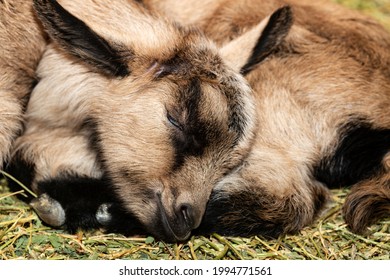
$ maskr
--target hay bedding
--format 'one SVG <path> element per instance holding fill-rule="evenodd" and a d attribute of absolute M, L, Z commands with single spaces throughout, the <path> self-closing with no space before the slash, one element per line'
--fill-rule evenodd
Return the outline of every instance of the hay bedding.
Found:
<path fill-rule="evenodd" d="M 150 237 L 141 237 L 127 238 L 123 236 L 103 233 L 98 231 L 92 232 L 80 232 L 74 236 L 60 230 L 55 230 L 42 224 L 38 217 L 28 206 L 15 198 L 16 193 L 10 193 L 7 187 L 6 180 L 2 179 L 0 183 L 0 259 L 141 259 L 289 259 L 319 259 L 323 260 L 342 259 L 354 259 L 358 260 L 367 259 L 390 259 L 390 220 L 384 220 L 370 227 L 368 235 L 364 236 L 355 235 L 348 230 L 341 216 L 341 207 L 348 190 L 338 190 L 332 191 L 333 200 L 327 209 L 316 223 L 309 227 L 305 228 L 295 235 L 290 235 L 274 240 L 266 240 L 260 237 L 246 238 L 234 238 L 221 236 L 217 234 L 210 236 L 194 236 L 187 243 L 173 244 L 167 244 Z M 358 9 L 375 17 L 390 29 L 390 0 L 334 0 L 351 8 Z M 21 187 L 20 193 L 25 192 Z"/>

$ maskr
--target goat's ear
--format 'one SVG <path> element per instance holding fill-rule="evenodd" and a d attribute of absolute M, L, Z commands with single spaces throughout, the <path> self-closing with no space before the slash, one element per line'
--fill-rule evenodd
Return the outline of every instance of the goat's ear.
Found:
<path fill-rule="evenodd" d="M 100 36 L 81 20 L 74 16 L 66 10 L 55 0 L 34 0 L 34 7 L 38 16 L 49 35 L 58 43 L 70 53 L 84 61 L 101 73 L 115 77 L 123 77 L 129 75 L 130 71 L 126 62 L 120 51 L 119 47 L 109 42 Z"/>
<path fill-rule="evenodd" d="M 221 50 L 222 55 L 235 70 L 239 71 L 244 75 L 250 72 L 256 65 L 260 63 L 276 49 L 281 44 L 291 28 L 293 22 L 293 18 L 291 8 L 288 6 L 277 9 L 273 14 L 262 21 L 252 29 L 232 41 L 223 47 Z"/>

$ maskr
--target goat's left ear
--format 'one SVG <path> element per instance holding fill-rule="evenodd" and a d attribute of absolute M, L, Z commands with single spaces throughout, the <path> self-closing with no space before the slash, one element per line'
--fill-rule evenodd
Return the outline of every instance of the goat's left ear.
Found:
<path fill-rule="evenodd" d="M 293 23 L 293 17 L 291 9 L 288 5 L 277 10 L 273 14 L 262 21 L 256 26 L 247 32 L 238 37 L 226 45 L 221 48 L 221 53 L 230 66 L 244 75 L 250 72 L 256 65 L 260 63 L 276 49 L 283 41 L 287 35 Z"/>
<path fill-rule="evenodd" d="M 33 0 L 35 10 L 38 16 L 49 35 L 66 50 L 71 54 L 77 57 L 94 68 L 98 72 L 114 77 L 123 77 L 129 75 L 130 70 L 118 46 L 106 40 L 95 32 L 85 23 L 71 14 L 66 10 L 55 0 Z"/>

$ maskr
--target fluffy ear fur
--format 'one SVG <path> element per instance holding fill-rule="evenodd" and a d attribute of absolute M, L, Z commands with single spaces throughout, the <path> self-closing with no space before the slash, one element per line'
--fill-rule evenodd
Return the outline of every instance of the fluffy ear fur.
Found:
<path fill-rule="evenodd" d="M 222 55 L 235 70 L 239 71 L 244 75 L 250 72 L 256 65 L 260 63 L 276 49 L 281 44 L 291 28 L 293 21 L 292 9 L 288 6 L 277 9 L 273 14 L 262 21 L 252 29 L 234 40 L 223 47 L 221 51 Z"/>
<path fill-rule="evenodd" d="M 53 40 L 60 44 L 64 48 L 73 55 L 81 59 L 93 67 L 98 71 L 109 76 L 122 77 L 129 75 L 130 71 L 120 50 L 116 44 L 115 45 L 107 41 L 96 33 L 86 24 L 81 20 L 74 16 L 66 10 L 55 0 L 34 0 L 34 7 L 43 25 Z M 127 59 L 130 55 L 126 53 Z"/>

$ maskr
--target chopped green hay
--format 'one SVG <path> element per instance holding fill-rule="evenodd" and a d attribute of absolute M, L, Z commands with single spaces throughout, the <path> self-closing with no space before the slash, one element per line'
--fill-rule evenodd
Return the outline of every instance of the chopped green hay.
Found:
<path fill-rule="evenodd" d="M 141 259 L 153 260 L 164 259 L 197 260 L 210 259 L 214 260 L 225 259 L 257 259 L 261 260 L 278 259 L 282 260 L 291 259 L 301 260 L 305 259 L 338 260 L 348 259 L 353 260 L 377 259 L 390 260 L 390 220 L 384 220 L 370 227 L 368 236 L 355 235 L 349 231 L 341 216 L 341 206 L 349 190 L 338 190 L 332 191 L 333 199 L 328 208 L 314 225 L 305 228 L 295 235 L 289 235 L 273 240 L 267 240 L 256 236 L 252 238 L 234 238 L 214 234 L 210 236 L 194 236 L 187 243 L 169 244 L 156 240 L 152 237 L 139 237 L 127 238 L 121 235 L 107 234 L 98 231 L 92 232 L 80 232 L 75 235 L 71 235 L 61 230 L 55 230 L 44 225 L 28 205 L 16 199 L 15 195 L 25 191 L 10 193 L 6 186 L 6 182 L 3 179 L 0 183 L 0 259 L 101 259 L 105 260 L 118 259 Z M 367 0 L 363 1 L 349 0 L 335 0 L 335 1 L 372 15 L 385 25 L 390 31 L 390 0 Z"/>
<path fill-rule="evenodd" d="M 361 10 L 364 13 L 372 16 L 375 18 L 389 29 L 390 29 L 390 0 L 333 0 L 333 2 L 336 2 L 353 9 Z"/>
<path fill-rule="evenodd" d="M 0 189 L 0 259 L 141 259 L 156 260 L 163 259 L 180 260 L 227 259 L 240 260 L 257 259 L 261 260 L 278 259 L 282 260 L 291 259 L 329 260 L 334 259 L 354 259 L 358 260 L 367 259 L 390 259 L 390 221 L 382 221 L 371 227 L 369 236 L 355 235 L 348 230 L 341 216 L 341 206 L 348 191 L 344 190 L 333 191 L 333 199 L 328 208 L 314 225 L 305 228 L 295 235 L 290 235 L 273 240 L 266 240 L 260 237 L 247 238 L 227 237 L 216 234 L 209 236 L 194 236 L 187 243 L 169 244 L 156 240 L 152 237 L 138 237 L 128 238 L 120 235 L 110 234 L 104 234 L 98 231 L 92 232 L 80 232 L 75 235 L 71 235 L 61 230 L 57 230 L 44 226 L 38 217 L 28 206 L 14 197 L 15 193 L 10 194 L 2 182 Z"/>

